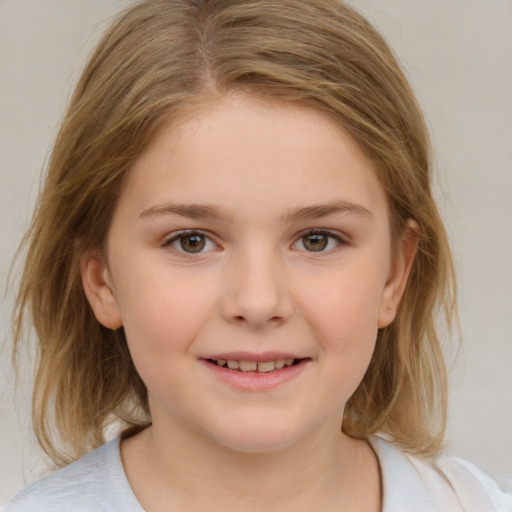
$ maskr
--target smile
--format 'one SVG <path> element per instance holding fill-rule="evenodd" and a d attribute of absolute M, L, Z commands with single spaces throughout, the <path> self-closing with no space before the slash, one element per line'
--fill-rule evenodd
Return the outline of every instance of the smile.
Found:
<path fill-rule="evenodd" d="M 252 354 L 245 352 L 237 352 L 212 355 L 201 360 L 212 376 L 232 388 L 251 392 L 268 391 L 293 381 L 303 374 L 313 361 L 310 357 L 294 357 L 290 354 L 268 352 L 264 354 Z"/>
<path fill-rule="evenodd" d="M 226 367 L 232 370 L 243 372 L 268 373 L 291 366 L 299 360 L 292 358 L 282 359 L 264 361 L 221 359 L 209 359 L 209 362 L 213 363 L 220 367 Z"/>

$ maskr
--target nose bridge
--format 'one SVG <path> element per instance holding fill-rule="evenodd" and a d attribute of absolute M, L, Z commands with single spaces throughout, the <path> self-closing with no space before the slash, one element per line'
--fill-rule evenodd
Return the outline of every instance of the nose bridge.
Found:
<path fill-rule="evenodd" d="M 243 322 L 255 328 L 264 326 L 269 323 L 280 324 L 290 316 L 292 311 L 291 297 L 289 293 L 285 267 L 282 257 L 270 247 L 261 247 L 242 250 L 233 255 L 227 278 L 228 284 L 222 307 L 224 316 L 230 321 Z"/>

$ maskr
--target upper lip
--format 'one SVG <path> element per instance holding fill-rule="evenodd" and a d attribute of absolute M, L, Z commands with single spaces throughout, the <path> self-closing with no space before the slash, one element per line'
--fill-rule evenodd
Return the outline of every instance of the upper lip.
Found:
<path fill-rule="evenodd" d="M 255 353 L 243 351 L 237 351 L 235 352 L 226 352 L 213 354 L 203 358 L 203 359 L 218 360 L 240 360 L 260 362 L 293 359 L 302 359 L 306 358 L 297 354 L 283 352 L 271 351 L 260 353 Z"/>

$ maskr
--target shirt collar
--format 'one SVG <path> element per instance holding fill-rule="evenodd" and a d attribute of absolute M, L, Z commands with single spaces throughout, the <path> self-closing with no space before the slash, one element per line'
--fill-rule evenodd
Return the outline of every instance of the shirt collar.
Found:
<path fill-rule="evenodd" d="M 409 512 L 413 510 L 417 512 L 436 512 L 426 487 L 420 475 L 412 463 L 406 456 L 390 443 L 379 437 L 370 437 L 370 443 L 378 458 L 380 466 L 383 496 L 383 512 Z"/>

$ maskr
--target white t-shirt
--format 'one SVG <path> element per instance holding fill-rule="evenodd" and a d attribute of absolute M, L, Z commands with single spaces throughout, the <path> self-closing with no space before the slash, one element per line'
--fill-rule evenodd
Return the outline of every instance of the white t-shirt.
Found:
<path fill-rule="evenodd" d="M 494 481 L 468 462 L 443 455 L 434 466 L 418 458 L 404 454 L 391 444 L 378 437 L 372 437 L 371 442 L 378 457 L 381 469 L 383 490 L 383 512 L 512 512 L 512 496 L 501 491 Z M 1 510 L 5 512 L 144 512 L 128 483 L 120 457 L 119 440 L 115 439 L 87 455 L 78 461 L 48 476 L 26 488 Z"/>

